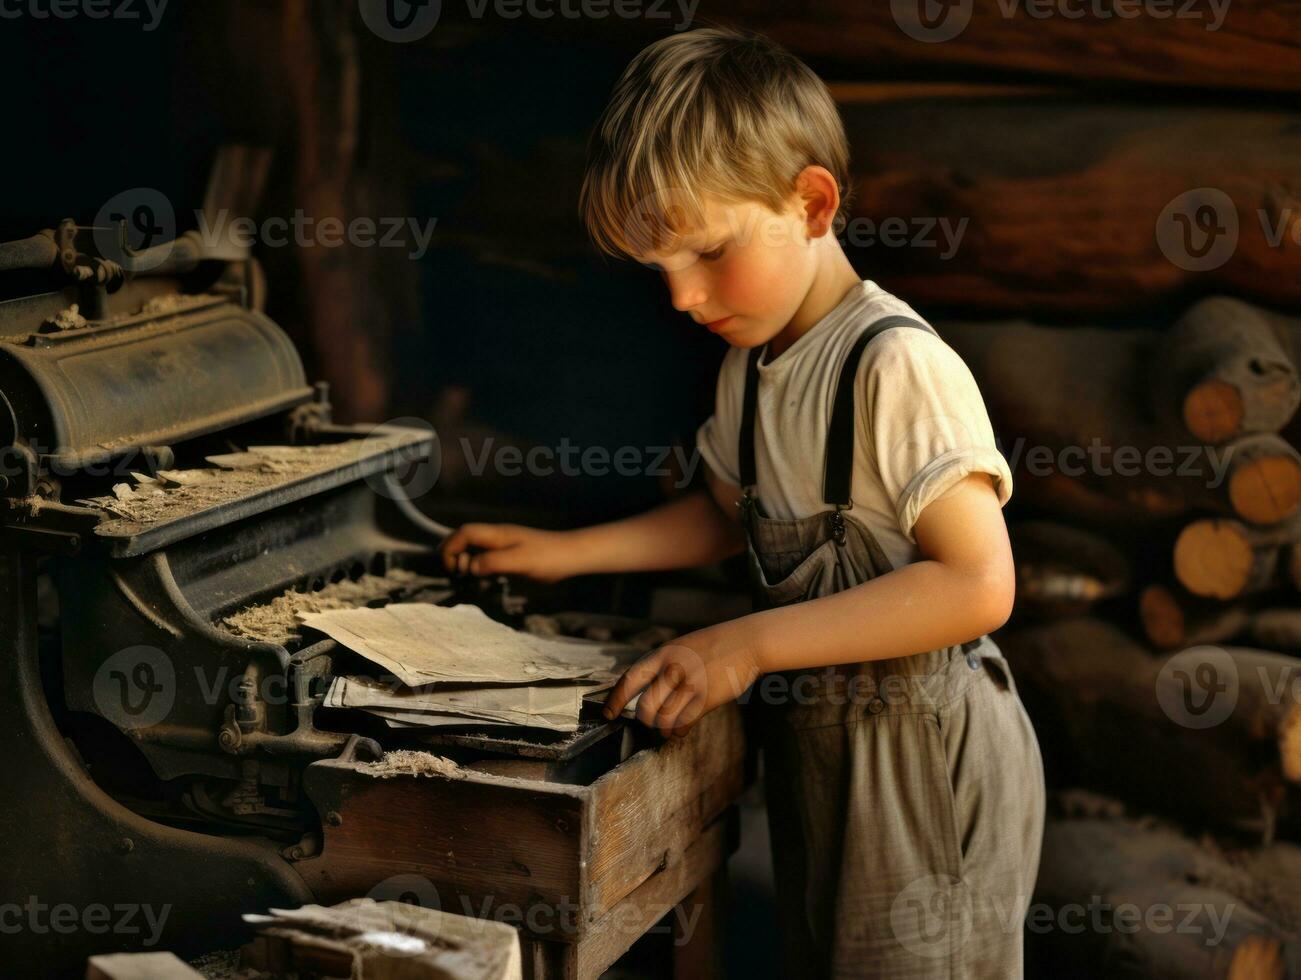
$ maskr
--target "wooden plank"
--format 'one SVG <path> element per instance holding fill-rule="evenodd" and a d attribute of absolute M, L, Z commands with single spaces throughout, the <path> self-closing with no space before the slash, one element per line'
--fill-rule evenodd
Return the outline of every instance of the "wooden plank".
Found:
<path fill-rule="evenodd" d="M 577 946 L 576 976 L 585 980 L 598 977 L 671 909 L 690 895 L 693 890 L 725 865 L 728 856 L 735 847 L 735 811 L 730 816 L 717 820 L 683 851 L 673 855 L 665 868 L 644 882 L 592 925 L 587 935 Z"/>
<path fill-rule="evenodd" d="M 171 952 L 149 952 L 145 953 L 123 953 L 92 956 L 87 962 L 86 980 L 202 980 L 202 974 L 190 967 Z"/>
<path fill-rule="evenodd" d="M 1095 3 L 1090 0 L 972 0 L 971 4 L 947 3 L 930 31 L 911 20 L 911 37 L 893 11 L 919 12 L 922 2 L 866 4 L 852 0 L 825 0 L 815 6 L 783 4 L 774 0 L 722 0 L 709 6 L 710 20 L 736 24 L 767 33 L 798 55 L 826 62 L 824 77 L 835 67 L 842 72 L 899 74 L 908 70 L 934 76 L 939 68 L 956 75 L 970 69 L 1053 76 L 1076 79 L 1091 83 L 1137 81 L 1165 87 L 1203 87 L 1267 91 L 1301 91 L 1301 7 L 1264 0 L 1236 0 L 1222 4 L 1222 20 L 1208 2 Z M 929 44 L 918 36 L 937 39 Z"/>
<path fill-rule="evenodd" d="M 495 917 L 505 909 L 533 910 L 566 933 L 575 932 L 584 871 L 580 864 L 586 788 L 465 772 L 459 777 L 400 775 L 381 779 L 367 773 L 365 764 L 325 761 L 309 767 L 304 779 L 305 789 L 323 816 L 323 853 L 294 866 L 322 902 L 364 895 L 394 875 L 417 875 L 426 878 L 437 891 L 440 907 L 449 911 L 484 915 Z"/>
<path fill-rule="evenodd" d="M 686 845 L 743 791 L 744 737 L 739 706 L 730 703 L 705 715 L 683 739 L 671 740 L 658 749 L 642 751 L 591 785 L 591 849 L 588 856 L 591 883 L 585 910 L 589 919 L 604 914 L 660 869 L 667 856 Z"/>
<path fill-rule="evenodd" d="M 855 170 L 852 223 L 842 236 L 852 260 L 871 271 L 872 278 L 923 308 L 939 305 L 989 313 L 1108 313 L 1179 304 L 1190 295 L 1222 290 L 1284 308 L 1301 303 L 1301 190 L 1296 183 L 1296 160 L 1301 158 L 1301 127 L 1297 113 L 1047 97 L 1035 90 L 1024 95 L 920 96 L 906 84 L 896 100 L 875 88 L 865 100 L 841 102 Z M 902 242 L 885 240 L 881 223 L 891 218 L 905 225 Z"/>

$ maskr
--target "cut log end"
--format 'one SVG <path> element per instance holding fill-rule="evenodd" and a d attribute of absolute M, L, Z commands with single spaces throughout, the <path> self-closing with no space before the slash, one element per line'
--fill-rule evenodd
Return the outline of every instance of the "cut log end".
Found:
<path fill-rule="evenodd" d="M 1208 444 L 1216 445 L 1242 434 L 1243 412 L 1242 397 L 1235 386 L 1221 379 L 1208 379 L 1190 389 L 1185 398 L 1182 409 L 1184 423 L 1190 433 Z"/>
<path fill-rule="evenodd" d="M 1229 495 L 1234 512 L 1252 523 L 1264 525 L 1278 523 L 1287 519 L 1301 507 L 1301 467 L 1292 455 L 1262 455 L 1235 468 L 1230 480 Z"/>
<path fill-rule="evenodd" d="M 1246 937 L 1235 947 L 1227 973 L 1228 980 L 1281 980 L 1286 975 L 1285 970 L 1282 943 L 1279 939 L 1259 934 L 1253 934 Z"/>
<path fill-rule="evenodd" d="M 1205 597 L 1224 599 L 1234 598 L 1247 590 L 1252 580 L 1257 557 L 1251 543 L 1238 525 L 1230 521 L 1204 520 L 1189 524 L 1179 535 L 1174 548 L 1175 573 L 1181 583 L 1193 594 Z"/>
<path fill-rule="evenodd" d="M 1183 612 L 1171 591 L 1159 585 L 1148 585 L 1140 596 L 1140 617 L 1147 635 L 1156 646 L 1163 649 L 1172 649 L 1183 644 L 1186 629 Z"/>

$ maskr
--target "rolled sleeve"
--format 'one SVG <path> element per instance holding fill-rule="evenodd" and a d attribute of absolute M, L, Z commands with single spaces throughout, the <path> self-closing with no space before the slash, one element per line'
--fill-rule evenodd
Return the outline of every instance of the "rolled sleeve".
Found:
<path fill-rule="evenodd" d="M 971 473 L 989 473 L 1001 506 L 1006 504 L 1012 493 L 1012 474 L 997 445 L 982 395 L 966 363 L 942 339 L 917 329 L 896 329 L 882 336 L 876 343 L 881 345 L 872 358 L 866 358 L 860 383 L 866 392 L 864 422 L 882 487 L 893 503 L 900 532 L 914 543 L 913 528 L 923 509 Z"/>

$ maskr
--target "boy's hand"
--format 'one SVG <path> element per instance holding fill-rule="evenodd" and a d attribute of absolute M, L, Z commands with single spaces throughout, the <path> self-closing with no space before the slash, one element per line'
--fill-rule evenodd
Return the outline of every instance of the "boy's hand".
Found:
<path fill-rule="evenodd" d="M 705 713 L 741 695 L 761 673 L 753 644 L 747 641 L 747 631 L 731 623 L 724 623 L 687 634 L 653 651 L 628 669 L 608 696 L 603 711 L 607 719 L 615 718 L 633 696 L 642 691 L 636 710 L 636 719 L 666 735 L 683 735 Z"/>
<path fill-rule="evenodd" d="M 543 530 L 514 524 L 469 523 L 463 525 L 445 539 L 440 548 L 445 568 L 450 572 L 455 571 L 477 575 L 500 574 L 519 574 L 544 582 L 554 582 L 574 574 L 573 551 L 575 546 L 568 532 Z M 481 549 L 481 553 L 471 554 L 470 548 Z"/>

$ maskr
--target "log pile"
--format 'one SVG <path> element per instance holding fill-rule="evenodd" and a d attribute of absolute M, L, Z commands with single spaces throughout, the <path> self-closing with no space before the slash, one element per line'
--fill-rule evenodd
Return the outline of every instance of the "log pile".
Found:
<path fill-rule="evenodd" d="M 1301 892 L 1296 875 L 1301 869 L 1301 847 L 1284 843 L 1246 847 L 1227 845 L 1209 838 L 1193 840 L 1173 824 L 1126 815 L 1120 802 L 1084 793 L 1062 793 L 1045 830 L 1042 868 L 1026 925 L 1031 934 L 1041 933 L 1049 946 L 1061 946 L 1060 959 L 1078 958 L 1084 945 L 1089 961 L 1108 964 L 1107 977 L 1179 977 L 1280 978 L 1297 976 L 1301 965 Z"/>
<path fill-rule="evenodd" d="M 1021 608 L 1036 614 L 1081 614 L 1090 604 L 1129 594 L 1146 638 L 1160 650 L 1243 637 L 1266 646 L 1301 652 L 1301 622 L 1293 610 L 1301 583 L 1301 464 L 1295 418 L 1301 398 L 1301 322 L 1232 297 L 1215 296 L 1196 303 L 1166 329 L 1045 327 L 1026 322 L 941 322 L 939 332 L 970 366 L 980 385 L 1013 472 L 1018 498 L 1063 527 L 1049 533 L 1041 520 L 1018 536 Z M 1075 581 L 1072 601 L 1045 606 L 1045 591 L 1069 589 Z"/>
<path fill-rule="evenodd" d="M 1059 969 L 1063 963 L 1105 963 L 1107 976 L 1278 977 L 1301 975 L 1301 792 L 1301 469 L 1295 417 L 1301 396 L 1301 322 L 1226 296 L 1195 303 L 1167 328 L 1046 327 L 1027 322 L 938 324 L 940 335 L 963 356 L 980 385 L 1017 487 L 1008 520 L 1018 576 L 1017 611 L 996 640 L 1006 653 L 1040 740 L 1050 787 L 1085 787 L 1168 822 L 1095 814 L 1052 817 L 1047 827 L 1036 900 L 1047 913 L 1094 902 L 1101 918 L 1072 933 L 1057 922 L 1035 938 L 1035 904 L 1027 919 L 1029 950 Z M 1224 919 L 1214 942 L 1195 932 L 1157 928 L 1144 917 L 1155 909 L 1186 907 Z M 1119 929 L 1116 910 L 1125 907 L 1141 915 L 1136 928 Z"/>

